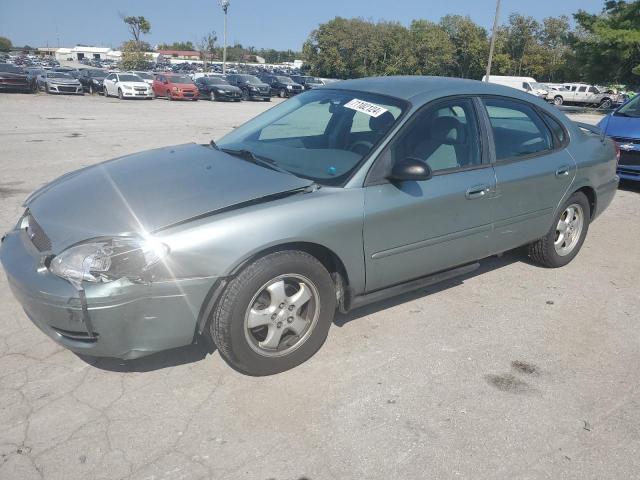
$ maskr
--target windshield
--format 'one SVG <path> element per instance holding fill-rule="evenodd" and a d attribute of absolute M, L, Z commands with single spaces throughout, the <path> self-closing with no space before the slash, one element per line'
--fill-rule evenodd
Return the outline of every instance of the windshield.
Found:
<path fill-rule="evenodd" d="M 191 79 L 192 78 L 190 78 L 186 76 L 169 76 L 168 79 L 171 83 L 182 84 L 189 84 L 193 83 Z"/>
<path fill-rule="evenodd" d="M 306 79 L 306 83 L 308 83 L 317 84 L 322 83 L 319 78 L 313 77 L 307 77 Z"/>
<path fill-rule="evenodd" d="M 120 82 L 142 82 L 142 80 L 139 76 L 130 74 L 120 74 L 118 78 Z"/>
<path fill-rule="evenodd" d="M 277 76 L 276 79 L 281 83 L 287 84 L 291 84 L 295 83 L 288 77 L 282 76 Z"/>
<path fill-rule="evenodd" d="M 205 82 L 210 85 L 229 85 L 227 81 L 221 78 L 211 77 L 207 77 L 209 78 L 205 78 Z"/>
<path fill-rule="evenodd" d="M 325 185 L 342 185 L 357 168 L 361 162 L 395 124 L 406 107 L 406 103 L 389 97 L 362 92 L 320 89 L 301 94 L 276 106 L 228 134 L 217 142 L 218 148 L 249 151 L 258 157 L 271 160 L 277 166 L 301 177 L 308 178 Z"/>
<path fill-rule="evenodd" d="M 619 108 L 613 115 L 619 116 L 623 116 L 636 118 L 640 118 L 640 95 L 636 95 L 636 96 Z"/>
<path fill-rule="evenodd" d="M 240 75 L 238 76 L 240 80 L 251 84 L 262 84 L 263 82 L 256 77 L 251 75 Z"/>
<path fill-rule="evenodd" d="M 0 64 L 0 72 L 17 73 L 23 73 L 23 69 L 10 64 Z"/>
<path fill-rule="evenodd" d="M 529 84 L 533 89 L 537 89 L 546 90 L 549 88 L 547 85 L 536 82 L 533 82 Z"/>
<path fill-rule="evenodd" d="M 143 72 L 136 72 L 136 75 L 143 79 L 146 79 L 153 80 L 154 77 L 151 74 Z"/>
<path fill-rule="evenodd" d="M 89 70 L 88 72 L 88 76 L 94 78 L 105 78 L 107 74 L 105 71 L 99 70 Z"/>

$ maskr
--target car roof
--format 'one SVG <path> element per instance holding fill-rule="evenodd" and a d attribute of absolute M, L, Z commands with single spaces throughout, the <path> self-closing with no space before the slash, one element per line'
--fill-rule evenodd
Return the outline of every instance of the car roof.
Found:
<path fill-rule="evenodd" d="M 437 92 L 440 96 L 469 94 L 474 95 L 502 95 L 532 101 L 532 95 L 506 86 L 474 80 L 446 77 L 424 76 L 393 76 L 389 77 L 372 77 L 335 82 L 326 87 L 332 89 L 357 90 L 394 97 L 405 100 L 409 100 L 422 95 Z"/>

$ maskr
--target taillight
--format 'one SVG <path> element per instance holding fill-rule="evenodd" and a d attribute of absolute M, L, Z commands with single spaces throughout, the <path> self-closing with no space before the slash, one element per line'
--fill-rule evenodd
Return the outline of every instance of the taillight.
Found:
<path fill-rule="evenodd" d="M 617 164 L 619 164 L 620 158 L 620 147 L 618 143 L 614 141 L 615 148 L 615 152 L 616 160 Z"/>

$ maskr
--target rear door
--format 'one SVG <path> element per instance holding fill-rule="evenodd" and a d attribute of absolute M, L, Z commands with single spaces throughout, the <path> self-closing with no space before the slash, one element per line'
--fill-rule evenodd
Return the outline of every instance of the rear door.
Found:
<path fill-rule="evenodd" d="M 364 248 L 366 267 L 366 291 L 372 291 L 485 257 L 490 249 L 491 211 L 490 199 L 495 189 L 495 177 L 480 132 L 476 109 L 472 98 L 453 98 L 426 106 L 414 116 L 378 160 L 372 172 L 381 168 L 380 178 L 373 177 L 365 189 Z M 423 181 L 392 182 L 384 178 L 394 163 L 409 157 L 422 160 L 432 168 L 433 178 Z"/>
<path fill-rule="evenodd" d="M 566 149 L 568 137 L 560 122 L 547 113 L 539 110 L 530 103 L 506 97 L 488 97 L 483 99 L 485 117 L 489 124 L 494 147 L 495 162 L 496 194 L 492 200 L 494 229 L 492 243 L 492 254 L 507 250 L 530 242 L 546 234 L 551 225 L 554 212 L 575 177 L 576 163 Z"/>

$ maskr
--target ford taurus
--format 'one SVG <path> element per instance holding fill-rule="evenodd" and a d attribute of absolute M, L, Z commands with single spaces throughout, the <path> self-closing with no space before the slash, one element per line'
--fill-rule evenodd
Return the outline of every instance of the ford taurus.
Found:
<path fill-rule="evenodd" d="M 30 319 L 51 338 L 75 352 L 128 359 L 206 339 L 214 343 L 225 360 L 236 370 L 253 375 L 269 375 L 294 367 L 311 357 L 323 345 L 335 313 L 473 271 L 479 260 L 527 244 L 530 259 L 545 267 L 562 267 L 571 261 L 581 249 L 591 222 L 609 206 L 617 187 L 615 146 L 594 127 L 575 124 L 545 101 L 506 87 L 465 80 L 422 77 L 389 77 L 346 81 L 308 91 L 269 110 L 209 145 L 188 144 L 138 153 L 68 173 L 33 193 L 26 201 L 24 214 L 1 242 L 0 257 L 12 289 Z"/>

